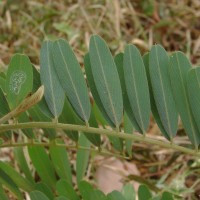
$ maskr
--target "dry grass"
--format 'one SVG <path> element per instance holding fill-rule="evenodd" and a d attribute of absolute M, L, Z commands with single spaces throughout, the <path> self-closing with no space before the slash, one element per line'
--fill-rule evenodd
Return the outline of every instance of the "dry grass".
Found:
<path fill-rule="evenodd" d="M 45 38 L 53 38 L 62 37 L 68 40 L 73 47 L 80 62 L 82 62 L 83 56 L 87 51 L 89 39 L 90 35 L 96 33 L 102 36 L 106 40 L 114 54 L 123 50 L 126 43 L 134 43 L 144 52 L 148 50 L 153 44 L 157 43 L 161 44 L 169 51 L 180 50 L 186 53 L 194 65 L 200 65 L 200 0 L 165 0 L 161 1 L 157 0 L 152 4 L 153 0 L 84 0 L 73 0 L 59 0 L 55 1 L 49 0 L 15 0 L 0 1 L 0 71 L 4 70 L 9 62 L 10 57 L 16 52 L 26 53 L 31 59 L 34 64 L 39 65 L 39 51 L 41 43 Z M 172 188 L 174 187 L 176 192 L 193 186 L 196 190 L 196 194 L 191 194 L 190 190 L 186 191 L 188 198 L 198 198 L 198 185 L 195 181 L 199 178 L 200 174 L 198 170 L 198 162 L 188 156 L 177 154 L 157 148 L 153 148 L 145 145 L 135 146 L 134 160 L 144 178 L 156 183 L 159 179 L 161 185 L 166 184 Z M 150 131 L 155 133 L 156 128 L 154 126 Z M 175 186 L 180 186 L 180 188 L 175 188 Z"/>

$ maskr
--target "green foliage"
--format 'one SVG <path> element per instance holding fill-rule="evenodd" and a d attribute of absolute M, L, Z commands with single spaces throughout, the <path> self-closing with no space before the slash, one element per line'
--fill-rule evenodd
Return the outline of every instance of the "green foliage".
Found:
<path fill-rule="evenodd" d="M 28 94 L 32 91 L 33 83 L 33 78 L 32 65 L 29 59 L 26 55 L 19 54 L 15 54 L 12 58 L 9 64 L 6 81 L 6 90 L 8 102 L 10 106 L 11 110 L 17 107 Z"/>
<path fill-rule="evenodd" d="M 150 200 L 152 196 L 152 195 L 149 189 L 146 185 L 142 185 L 139 187 L 138 194 L 139 200 Z"/>
<path fill-rule="evenodd" d="M 152 84 L 151 82 L 149 70 L 150 70 L 149 65 L 149 53 L 146 53 L 145 55 L 144 53 L 143 60 L 145 67 L 148 81 L 150 97 L 151 109 L 151 111 L 152 113 L 156 122 L 162 133 L 167 139 L 170 139 L 168 134 L 165 129 L 160 118 L 156 104 L 153 92 Z"/>
<path fill-rule="evenodd" d="M 24 193 L 29 193 L 31 200 L 37 199 L 62 200 L 88 200 L 92 199 L 103 200 L 135 200 L 137 195 L 132 186 L 128 184 L 123 187 L 121 192 L 113 191 L 106 195 L 84 180 L 90 157 L 96 155 L 91 152 L 112 154 L 110 152 L 101 150 L 101 134 L 108 136 L 114 148 L 121 153 L 127 153 L 131 158 L 132 154 L 132 140 L 161 145 L 168 148 L 181 150 L 192 154 L 199 155 L 198 151 L 173 144 L 173 139 L 177 131 L 177 121 L 179 114 L 191 143 L 198 149 L 200 141 L 200 109 L 200 78 L 200 68 L 192 68 L 191 64 L 185 55 L 180 52 L 175 52 L 170 55 L 159 45 L 154 45 L 150 51 L 142 57 L 136 46 L 132 45 L 127 45 L 124 52 L 113 57 L 104 40 L 95 34 L 90 40 L 89 51 L 84 58 L 84 63 L 86 78 L 69 44 L 64 39 L 43 42 L 40 54 L 40 72 L 33 66 L 27 56 L 19 54 L 13 55 L 8 68 L 7 77 L 0 75 L 0 131 L 2 138 L 9 141 L 0 147 L 14 146 L 15 168 L 9 163 L 0 161 L 0 196 L 4 200 L 9 198 L 6 191 L 19 200 L 23 199 Z M 171 143 L 164 142 L 140 135 L 134 134 L 135 131 L 145 134 L 149 126 L 151 112 L 162 133 Z M 156 199 L 166 200 L 175 198 L 168 192 L 156 194 L 144 185 L 140 185 L 138 192 L 139 200 Z M 75 164 L 76 178 L 73 178 L 74 173 L 66 147 L 78 149 Z M 31 99 L 42 83 L 44 87 L 44 97 L 41 101 L 41 95 Z M 17 108 L 23 111 L 19 116 L 13 115 Z M 68 145 L 65 134 L 71 139 L 74 145 Z M 91 100 L 88 91 L 90 90 L 92 94 Z M 17 129 L 14 134 L 10 131 Z M 41 136 L 41 129 L 44 134 Z M 27 149 L 22 147 L 27 145 Z M 16 124 L 16 116 L 18 121 Z"/>
<path fill-rule="evenodd" d="M 126 89 L 124 73 L 123 64 L 123 55 L 124 57 L 123 53 L 121 53 L 115 56 L 115 61 L 117 68 L 120 80 L 122 91 L 123 99 L 123 103 L 124 109 L 132 123 L 135 129 L 136 130 L 141 133 L 142 131 L 138 124 L 136 119 L 131 108 L 130 102 L 128 97 Z"/>
<path fill-rule="evenodd" d="M 91 151 L 87 151 L 83 149 L 79 149 L 77 152 L 76 165 L 77 177 L 76 175 L 77 179 L 77 182 L 80 182 L 83 178 L 85 174 L 88 163 L 90 152 Z M 91 144 L 83 134 L 80 135 L 82 136 L 80 136 L 78 145 L 82 146 L 86 148 L 89 148 Z"/>
<path fill-rule="evenodd" d="M 149 63 L 148 67 L 150 68 L 149 70 L 153 93 L 156 105 L 158 109 L 158 113 L 163 126 L 167 133 L 172 142 L 172 138 L 176 135 L 178 123 L 178 114 L 176 110 L 175 103 L 173 97 L 170 80 L 169 73 L 169 58 L 166 51 L 165 52 L 164 48 L 159 45 L 156 45 L 151 48 L 150 54 L 149 52 Z"/>
<path fill-rule="evenodd" d="M 57 64 L 55 68 L 59 78 L 61 84 L 64 90 L 65 91 L 70 102 L 76 112 L 80 117 L 80 118 L 86 122 L 90 121 L 89 120 L 91 108 L 89 99 L 88 92 L 84 78 L 79 64 L 71 48 L 68 43 L 64 40 L 62 39 L 58 39 L 60 40 L 55 41 L 53 47 L 53 52 L 52 50 L 54 61 Z"/>
<path fill-rule="evenodd" d="M 95 85 L 101 101 L 103 105 L 106 112 L 110 119 L 115 125 L 117 128 L 121 124 L 123 111 L 123 107 L 122 94 L 120 83 L 119 76 L 117 72 L 116 66 L 112 56 L 105 42 L 99 36 L 95 35 L 91 37 L 90 41 L 89 54 L 91 65 L 92 73 Z"/>
<path fill-rule="evenodd" d="M 41 79 L 41 83 L 44 85 L 45 89 L 44 95 L 49 108 L 53 115 L 57 118 L 61 113 L 63 108 L 64 102 L 64 92 L 61 86 L 57 76 L 56 73 L 53 58 L 52 56 L 53 44 L 51 41 L 44 41 L 42 45 L 40 55 L 40 63 Z"/>
<path fill-rule="evenodd" d="M 146 133 L 149 124 L 150 118 L 150 105 L 149 90 L 148 85 L 145 68 L 141 55 L 139 51 L 136 46 L 131 45 L 127 45 L 125 49 L 123 62 L 124 68 L 125 83 L 128 96 L 131 107 L 132 110 L 135 116 L 135 118 L 142 131 L 142 133 Z"/>
<path fill-rule="evenodd" d="M 37 191 L 32 191 L 30 194 L 30 196 L 31 200 L 39 200 L 37 199 L 45 200 L 49 200 L 49 199 L 46 195 L 41 192 L 36 190 Z"/>
<path fill-rule="evenodd" d="M 179 52 L 174 52 L 170 57 L 170 65 L 169 69 L 172 87 L 172 90 L 174 97 L 177 109 L 181 118 L 184 127 L 187 133 L 190 140 L 195 146 L 197 149 L 200 142 L 199 131 L 193 116 L 192 114 L 191 107 L 189 103 L 188 95 L 187 90 L 187 76 L 189 71 L 192 67 L 191 64 L 187 58 L 183 53 Z"/>
<path fill-rule="evenodd" d="M 188 96 L 191 107 L 192 113 L 194 117 L 196 123 L 198 127 L 198 130 L 200 130 L 200 117 L 199 112 L 200 114 L 200 68 L 198 67 L 192 68 L 194 69 L 189 70 L 187 77 L 187 86 Z"/>
<path fill-rule="evenodd" d="M 50 188 L 55 188 L 56 180 L 55 172 L 53 168 L 53 166 L 44 148 L 45 147 L 37 146 L 30 146 L 28 149 L 29 155 L 32 161 L 35 168 L 36 168 L 37 172 L 40 176 L 42 181 L 47 184 Z"/>

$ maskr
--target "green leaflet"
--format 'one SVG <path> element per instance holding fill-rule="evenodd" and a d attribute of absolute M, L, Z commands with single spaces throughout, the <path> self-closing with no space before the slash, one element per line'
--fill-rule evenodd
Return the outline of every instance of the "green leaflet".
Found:
<path fill-rule="evenodd" d="M 95 200 L 93 199 L 98 200 L 107 200 L 107 198 L 105 194 L 101 191 L 96 189 L 95 189 L 91 192 L 90 199 L 87 200 Z"/>
<path fill-rule="evenodd" d="M 93 188 L 91 184 L 85 181 L 81 181 L 79 184 L 79 190 L 81 194 L 83 200 L 107 200 L 106 195 L 101 191 Z"/>
<path fill-rule="evenodd" d="M 78 184 L 83 178 L 85 174 L 88 164 L 90 153 L 90 151 L 83 149 L 78 149 L 77 153 L 76 162 L 76 174 L 77 172 L 76 176 L 77 182 Z M 80 134 L 78 145 L 81 147 L 90 148 L 91 144 L 88 140 L 84 135 L 82 132 L 81 135 Z"/>
<path fill-rule="evenodd" d="M 49 198 L 43 193 L 39 191 L 35 190 L 36 191 L 32 191 L 30 194 L 30 199 L 33 200 L 49 200 Z"/>
<path fill-rule="evenodd" d="M 60 117 L 59 116 L 59 120 L 62 124 L 63 123 L 77 124 L 84 125 L 84 122 L 81 120 L 80 119 L 74 111 L 71 105 L 68 101 L 66 98 L 63 111 Z M 96 146 L 100 146 L 101 142 L 100 135 L 96 134 L 92 134 L 84 133 L 89 140 Z M 78 141 L 78 136 L 79 136 L 77 131 L 64 130 L 64 131 L 70 138 L 76 142 Z M 92 108 L 91 115 L 89 120 L 89 124 L 93 127 L 97 127 L 98 125 L 95 118 L 93 113 L 93 109 Z"/>
<path fill-rule="evenodd" d="M 163 192 L 161 200 L 174 200 L 173 195 L 171 193 L 167 192 Z"/>
<path fill-rule="evenodd" d="M 4 94 L 1 88 L 0 89 L 0 118 L 4 116 L 5 115 L 10 112 L 9 106 L 6 99 Z M 8 131 L 1 136 L 5 136 L 7 138 L 11 138 L 12 133 L 10 132 L 12 131 Z"/>
<path fill-rule="evenodd" d="M 74 54 L 74 53 L 69 45 L 65 40 L 61 39 L 55 41 L 53 46 L 53 50 L 54 62 L 56 66 L 55 68 L 59 78 L 61 84 L 63 88 L 66 93 L 68 98 L 74 109 L 80 117 L 83 120 L 87 123 L 89 121 L 91 108 L 88 92 L 85 80 L 79 64 Z"/>
<path fill-rule="evenodd" d="M 95 35 L 90 38 L 89 55 L 91 64 L 92 72 L 94 79 L 95 84 L 102 103 L 109 117 L 115 125 L 117 128 L 121 124 L 123 113 L 123 103 L 121 87 L 118 73 L 117 72 L 116 66 L 113 59 L 109 49 L 106 44 L 105 41 L 98 36 L 96 35 Z"/>
<path fill-rule="evenodd" d="M 190 140 L 195 146 L 195 148 L 198 148 L 198 144 L 200 143 L 200 134 L 199 132 L 196 124 L 189 104 L 189 100 L 187 94 L 187 84 L 186 86 L 187 80 L 186 82 L 188 72 L 191 68 L 191 65 L 189 61 L 185 55 L 181 52 L 174 52 L 170 57 L 170 68 L 169 73 L 170 71 L 170 77 L 172 86 L 172 90 L 174 97 L 176 105 L 176 107 L 180 115 L 183 125 Z"/>
<path fill-rule="evenodd" d="M 115 63 L 117 67 L 118 72 L 121 84 L 123 99 L 124 109 L 132 123 L 136 131 L 140 132 L 141 134 L 142 132 L 142 131 L 139 126 L 135 118 L 133 111 L 132 111 L 130 103 L 128 97 L 125 84 L 124 72 L 123 65 L 123 55 L 124 57 L 123 53 L 120 53 L 116 55 L 114 59 Z"/>
<path fill-rule="evenodd" d="M 17 186 L 25 191 L 30 192 L 34 189 L 34 184 L 27 179 L 22 176 L 13 168 L 8 164 L 7 164 L 4 162 L 0 161 L 0 169 L 4 171 L 13 181 Z"/>
<path fill-rule="evenodd" d="M 145 67 L 148 81 L 149 89 L 150 98 L 151 108 L 152 113 L 157 124 L 162 133 L 168 140 L 170 139 L 169 136 L 166 131 L 161 121 L 156 105 L 155 100 L 153 95 L 153 91 L 150 78 L 149 67 L 149 53 L 146 53 L 145 55 L 144 53 L 143 60 Z"/>
<path fill-rule="evenodd" d="M 44 97 L 43 97 L 41 101 L 37 104 L 39 107 L 42 113 L 48 117 L 48 118 L 52 118 L 54 117 L 50 110 Z M 33 67 L 33 93 L 37 91 L 40 86 L 42 85 L 41 82 L 40 78 L 40 74 L 34 66 Z"/>
<path fill-rule="evenodd" d="M 84 134 L 89 141 L 94 145 L 98 147 L 100 147 L 101 143 L 101 135 L 97 134 L 84 133 Z M 94 127 L 98 128 L 98 124 L 94 115 L 94 110 L 92 107 L 91 116 L 89 122 L 90 126 L 93 127 Z"/>
<path fill-rule="evenodd" d="M 80 199 L 77 194 L 72 185 L 68 183 L 65 179 L 60 179 L 56 184 L 56 189 L 57 191 L 60 196 L 63 196 L 70 200 L 80 200 Z"/>
<path fill-rule="evenodd" d="M 46 195 L 49 199 L 49 200 L 53 200 L 54 199 L 54 195 L 52 191 L 45 183 L 41 182 L 37 183 L 34 190 L 37 190 L 41 192 Z"/>
<path fill-rule="evenodd" d="M 126 200 L 124 196 L 123 198 L 123 195 L 118 191 L 114 191 L 116 190 L 113 191 L 107 195 L 107 200 Z"/>
<path fill-rule="evenodd" d="M 103 118 L 102 112 L 101 112 L 96 104 L 96 102 L 93 102 L 93 109 L 95 117 L 95 118 L 98 122 L 98 124 L 103 126 L 105 128 L 106 125 L 107 127 L 108 123 L 105 118 L 104 116 Z"/>
<path fill-rule="evenodd" d="M 132 184 L 128 184 L 124 185 L 121 192 L 123 196 L 124 196 L 126 200 L 135 200 L 136 198 L 136 194 Z"/>
<path fill-rule="evenodd" d="M 114 148 L 115 149 L 120 152 L 123 152 L 123 139 L 116 137 L 109 136 L 109 139 L 112 144 Z"/>
<path fill-rule="evenodd" d="M 43 121 L 41 122 L 51 122 L 52 120 L 44 114 L 43 115 L 43 111 L 42 113 L 40 108 L 39 110 L 39 105 L 35 105 L 35 106 L 29 109 L 28 111 L 31 118 L 31 121 L 39 122 Z M 55 138 L 56 136 L 56 131 L 53 129 L 43 129 L 44 133 L 44 135 L 50 139 L 51 140 Z"/>
<path fill-rule="evenodd" d="M 77 116 L 72 108 L 72 107 L 69 102 L 67 98 L 66 97 L 64 104 L 63 110 L 60 116 L 58 121 L 61 123 L 77 124 L 76 123 L 76 118 Z M 64 131 L 70 139 L 71 139 L 76 142 L 78 141 L 79 135 L 77 131 L 65 130 Z"/>
<path fill-rule="evenodd" d="M 193 115 L 196 123 L 198 127 L 199 132 L 200 130 L 200 67 L 196 67 L 190 70 L 189 71 L 187 77 L 187 89 L 189 100 L 190 105 L 192 112 Z M 200 138 L 200 135 L 199 136 Z"/>
<path fill-rule="evenodd" d="M 130 120 L 127 114 L 128 113 L 124 113 L 124 132 L 127 133 L 132 134 L 134 130 L 134 129 Z M 132 157 L 132 145 L 133 141 L 131 140 L 126 139 L 125 142 L 126 150 L 129 156 Z"/>
<path fill-rule="evenodd" d="M 84 58 L 84 63 L 87 79 L 88 80 L 91 91 L 96 104 L 101 112 L 101 113 L 110 126 L 115 127 L 114 123 L 112 122 L 107 113 L 104 107 L 98 92 L 95 83 L 94 78 L 92 72 L 91 65 L 90 61 L 89 54 L 86 54 Z M 117 146 L 121 147 L 120 141 L 119 138 L 114 138 L 110 140 L 112 141 L 114 146 L 116 147 L 116 142 L 117 144 Z M 93 110 L 92 115 L 95 112 L 95 108 L 93 105 Z M 99 144 L 98 147 L 100 145 L 100 141 L 99 140 Z M 94 116 L 90 117 L 92 118 L 93 117 L 94 119 Z M 85 135 L 88 137 L 88 134 Z M 96 138 L 98 137 L 96 134 Z M 92 142 L 91 139 L 90 141 Z M 120 145 L 118 145 L 119 143 Z"/>
<path fill-rule="evenodd" d="M 56 179 L 55 172 L 52 164 L 46 152 L 44 147 L 40 146 L 29 146 L 28 148 L 28 152 L 32 162 L 38 174 L 43 182 L 47 184 L 47 186 L 49 186 L 52 190 L 52 188 L 55 189 Z"/>
<path fill-rule="evenodd" d="M 27 179 L 32 183 L 35 183 L 31 173 L 31 170 L 30 170 L 26 160 L 24 151 L 23 147 L 16 147 L 13 149 L 14 153 L 15 160 L 16 160 L 18 165 L 20 169 L 24 174 Z"/>
<path fill-rule="evenodd" d="M 51 158 L 52 161 L 54 166 L 55 170 L 60 178 L 64 179 L 65 180 L 70 184 L 72 185 L 72 177 L 70 161 L 69 161 L 67 152 L 65 147 L 57 146 L 51 146 L 49 150 Z"/>
<path fill-rule="evenodd" d="M 89 54 L 86 54 L 84 58 L 84 65 L 87 78 L 90 88 L 92 94 L 96 104 L 101 112 L 103 116 L 106 120 L 110 126 L 114 127 L 115 126 L 109 117 L 104 107 L 98 92 L 95 84 L 94 78 L 92 72 L 90 60 Z"/>
<path fill-rule="evenodd" d="M 6 91 L 6 79 L 5 78 L 1 76 L 1 72 L 0 74 L 0 87 L 5 93 Z"/>
<path fill-rule="evenodd" d="M 139 200 L 150 200 L 152 197 L 152 195 L 149 189 L 146 185 L 140 185 L 139 189 L 138 190 L 138 194 Z"/>
<path fill-rule="evenodd" d="M 85 181 L 81 181 L 78 185 L 79 190 L 81 194 L 83 200 L 89 200 L 90 198 L 90 196 L 94 189 L 93 188 L 91 184 Z"/>
<path fill-rule="evenodd" d="M 6 83 L 6 87 L 7 99 L 10 106 L 11 110 L 21 103 L 24 98 L 32 91 L 33 82 L 33 78 L 32 65 L 29 59 L 26 55 L 20 54 L 15 54 L 11 59 L 8 69 L 7 74 Z"/>
<path fill-rule="evenodd" d="M 43 84 L 45 89 L 44 94 L 47 104 L 54 117 L 58 118 L 58 117 L 61 113 L 63 108 L 65 96 L 62 88 L 58 79 L 55 69 L 52 55 L 53 47 L 53 42 L 49 41 L 44 41 L 41 48 L 40 55 L 40 69 L 41 83 Z"/>
<path fill-rule="evenodd" d="M 174 99 L 173 97 L 169 74 L 169 58 L 166 51 L 165 50 L 162 46 L 158 45 L 154 45 L 151 49 L 150 53 L 149 54 L 149 71 L 153 93 L 154 98 L 160 119 L 164 128 L 166 131 L 171 141 L 176 134 L 178 125 L 178 114 L 175 105 Z"/>
<path fill-rule="evenodd" d="M 124 72 L 126 88 L 130 104 L 138 124 L 140 127 L 143 133 L 145 133 L 148 127 L 150 118 L 150 101 L 148 84 L 146 75 L 145 68 L 141 55 L 138 49 L 133 45 L 127 45 L 125 49 L 123 64 L 124 62 Z"/>
<path fill-rule="evenodd" d="M 11 178 L 11 177 L 7 175 L 4 171 L 5 170 L 0 169 L 0 184 L 4 186 L 15 195 L 15 198 L 16 196 L 18 200 L 22 200 L 23 198 L 23 196 L 18 187 Z"/>

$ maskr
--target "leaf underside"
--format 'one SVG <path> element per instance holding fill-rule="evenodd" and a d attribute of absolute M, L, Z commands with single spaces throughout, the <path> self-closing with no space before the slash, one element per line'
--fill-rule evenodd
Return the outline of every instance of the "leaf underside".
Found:
<path fill-rule="evenodd" d="M 189 104 L 189 101 L 187 93 L 187 88 L 186 81 L 188 72 L 191 68 L 191 64 L 185 55 L 181 52 L 174 52 L 170 57 L 170 77 L 172 86 L 172 90 L 176 105 L 176 107 L 179 113 L 184 127 L 189 138 L 196 148 L 200 142 L 200 134 L 199 132 L 193 116 L 192 113 L 191 108 Z"/>
<path fill-rule="evenodd" d="M 55 68 L 59 78 L 61 84 L 63 88 L 66 93 L 69 100 L 74 109 L 81 119 L 85 121 L 87 123 L 89 120 L 91 109 L 91 107 L 87 88 L 85 80 L 79 64 L 71 48 L 68 43 L 64 40 L 62 39 L 58 39 L 60 40 L 55 41 L 53 45 L 53 52 L 54 62 L 56 63 L 56 67 Z"/>
<path fill-rule="evenodd" d="M 196 67 L 190 70 L 189 71 L 187 77 L 187 88 L 189 100 L 190 105 L 192 112 L 193 115 L 196 123 L 198 127 L 198 130 L 200 130 L 200 67 Z M 200 138 L 200 135 L 199 136 Z"/>
<path fill-rule="evenodd" d="M 175 103 L 173 97 L 172 91 L 169 74 L 169 58 L 166 51 L 165 52 L 164 48 L 159 45 L 154 45 L 151 49 L 150 53 L 149 54 L 149 70 L 153 93 L 153 94 L 158 112 L 159 115 L 162 123 L 171 141 L 175 135 L 177 130 L 178 122 L 178 115 L 176 109 Z"/>
<path fill-rule="evenodd" d="M 61 113 L 63 108 L 65 96 L 62 88 L 58 79 L 56 72 L 54 68 L 54 64 L 52 54 L 53 46 L 53 42 L 49 41 L 45 41 L 42 45 L 40 53 L 40 70 L 41 82 L 44 86 L 45 90 L 44 92 L 44 96 L 48 105 L 49 108 L 55 118 L 59 118 L 58 117 Z"/>
<path fill-rule="evenodd" d="M 128 96 L 131 107 L 137 121 L 137 122 L 141 129 L 144 134 L 147 130 L 149 124 L 150 118 L 150 104 L 149 91 L 145 68 L 141 55 L 138 49 L 133 45 L 127 45 L 125 49 L 124 56 L 124 69 L 125 83 Z"/>
<path fill-rule="evenodd" d="M 123 53 L 118 53 L 120 54 L 116 55 L 114 59 L 116 64 L 120 80 L 122 91 L 123 99 L 123 103 L 124 109 L 132 123 L 136 131 L 140 132 L 141 134 L 142 132 L 142 131 L 138 124 L 136 119 L 135 118 L 133 111 L 132 111 L 130 103 L 128 97 L 125 84 L 124 70 L 123 67 Z"/>
<path fill-rule="evenodd" d="M 123 112 L 123 104 L 121 87 L 119 78 L 115 64 L 109 49 L 108 48 L 104 40 L 99 37 L 100 36 L 95 35 L 93 36 L 92 36 L 90 40 L 89 53 L 90 61 L 95 84 L 102 103 L 108 116 L 115 125 L 117 128 L 121 124 Z"/>

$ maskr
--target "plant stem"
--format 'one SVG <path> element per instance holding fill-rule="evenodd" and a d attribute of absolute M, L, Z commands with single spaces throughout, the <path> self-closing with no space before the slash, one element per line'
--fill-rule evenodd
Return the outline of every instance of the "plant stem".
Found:
<path fill-rule="evenodd" d="M 171 143 L 167 141 L 163 141 L 151 138 L 146 135 L 145 138 L 143 135 L 135 134 L 131 134 L 120 132 L 118 132 L 114 130 L 110 130 L 98 128 L 88 127 L 79 125 L 67 124 L 58 123 L 56 124 L 52 122 L 29 122 L 29 123 L 9 124 L 4 124 L 0 125 L 0 134 L 3 132 L 10 130 L 20 129 L 35 128 L 49 128 L 56 129 L 69 130 L 78 131 L 102 135 L 111 136 L 134 141 L 141 142 L 148 144 L 156 145 L 160 146 L 164 148 L 176 150 L 184 153 L 189 154 L 196 156 L 200 156 L 200 152 L 198 152 L 195 150 L 191 149 Z"/>

